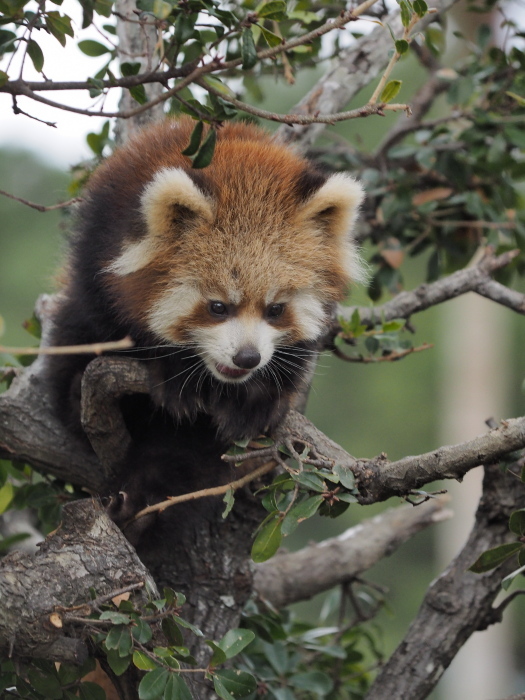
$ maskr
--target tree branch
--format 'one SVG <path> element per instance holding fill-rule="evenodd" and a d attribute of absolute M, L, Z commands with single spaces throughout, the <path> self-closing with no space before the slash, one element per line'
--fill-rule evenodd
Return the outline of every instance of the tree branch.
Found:
<path fill-rule="evenodd" d="M 384 557 L 393 553 L 396 549 L 422 529 L 452 517 L 452 512 L 445 508 L 449 498 L 439 497 L 428 501 L 416 507 L 406 505 L 388 510 L 347 530 L 340 535 L 306 547 L 294 553 L 281 553 L 267 562 L 255 567 L 254 587 L 257 594 L 275 607 L 281 608 L 293 603 L 310 599 L 315 595 L 354 578 L 360 575 Z"/>
<path fill-rule="evenodd" d="M 500 591 L 502 578 L 516 568 L 516 563 L 511 559 L 497 569 L 481 574 L 475 574 L 467 570 L 483 551 L 516 539 L 508 529 L 508 519 L 512 511 L 525 505 L 525 495 L 523 485 L 518 483 L 512 475 L 502 473 L 496 465 L 485 470 L 484 491 L 476 516 L 476 522 L 466 545 L 446 570 L 429 588 L 419 612 L 409 629 L 407 635 L 379 673 L 367 696 L 371 700 L 389 700 L 393 698 L 409 697 L 413 700 L 422 700 L 429 695 L 456 654 L 473 632 L 484 629 L 496 621 L 492 605 L 495 598 Z"/>
<path fill-rule="evenodd" d="M 150 591 L 155 591 L 156 587 L 150 575 L 138 558 L 133 548 L 107 516 L 103 508 L 95 501 L 88 499 L 64 506 L 61 526 L 45 540 L 35 554 L 12 553 L 3 558 L 0 567 L 0 649 L 9 656 L 27 656 L 81 664 L 87 656 L 87 648 L 81 631 L 67 624 L 67 609 L 89 604 L 91 600 L 90 589 L 95 589 L 99 596 L 116 594 L 119 589 L 146 585 Z M 147 601 L 147 596 L 144 592 L 135 594 Z"/>
<path fill-rule="evenodd" d="M 490 249 L 487 249 L 487 253 L 482 261 L 475 266 L 461 270 L 435 282 L 421 285 L 413 290 L 399 293 L 391 300 L 380 306 L 370 308 L 351 306 L 339 308 L 338 315 L 349 321 L 355 311 L 359 312 L 361 323 L 371 327 L 379 323 L 399 318 L 409 319 L 412 314 L 420 312 L 468 292 L 476 292 L 521 314 L 525 314 L 525 295 L 509 289 L 491 279 L 490 274 L 508 265 L 518 255 L 520 251 L 510 251 L 497 257 L 492 256 Z M 341 329 L 336 321 L 329 337 L 329 342 Z"/>

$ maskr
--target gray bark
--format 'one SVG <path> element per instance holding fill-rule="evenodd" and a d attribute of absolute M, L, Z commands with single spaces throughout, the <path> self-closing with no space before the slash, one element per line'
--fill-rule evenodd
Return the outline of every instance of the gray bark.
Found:
<path fill-rule="evenodd" d="M 0 648 L 7 656 L 42 658 L 64 662 L 81 663 L 87 658 L 88 650 L 81 631 L 67 623 L 68 608 L 85 605 L 91 601 L 90 588 L 94 589 L 99 597 L 134 584 L 143 583 L 153 593 L 156 589 L 152 578 L 118 528 L 110 521 L 102 507 L 95 500 L 87 499 L 64 506 L 61 526 L 42 543 L 36 553 L 30 554 L 15 551 L 3 558 L 0 565 Z M 146 602 L 147 598 L 144 591 L 133 594 Z"/>
<path fill-rule="evenodd" d="M 367 700 L 389 700 L 393 698 L 408 698 L 418 700 L 426 698 L 435 686 L 452 660 L 471 634 L 501 620 L 505 605 L 494 608 L 493 603 L 501 588 L 501 579 L 518 567 L 514 557 L 501 566 L 483 574 L 475 574 L 467 570 L 486 549 L 517 540 L 509 530 L 508 519 L 512 511 L 523 507 L 525 503 L 523 489 L 514 476 L 502 473 L 498 465 L 486 468 L 483 495 L 478 508 L 475 525 L 466 545 L 442 575 L 430 586 L 418 614 L 400 645 L 381 670 L 367 696 Z"/>

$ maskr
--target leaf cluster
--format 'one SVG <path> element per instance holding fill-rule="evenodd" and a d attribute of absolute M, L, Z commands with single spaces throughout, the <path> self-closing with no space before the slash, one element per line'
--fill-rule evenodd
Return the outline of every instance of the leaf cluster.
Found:
<path fill-rule="evenodd" d="M 364 697 L 371 680 L 370 668 L 381 661 L 383 655 L 374 630 L 340 615 L 345 602 L 343 593 L 334 590 L 326 600 L 318 619 L 312 622 L 299 621 L 290 611 L 278 612 L 259 603 L 249 602 L 243 616 L 243 625 L 257 634 L 256 638 L 241 657 L 240 668 L 254 674 L 258 683 L 258 696 L 266 700 L 283 700 L 323 698 L 327 700 L 354 700 Z M 361 589 L 353 593 L 363 608 L 374 609 L 383 602 L 377 600 L 377 591 Z M 340 623 L 335 625 L 330 621 L 336 615 Z"/>

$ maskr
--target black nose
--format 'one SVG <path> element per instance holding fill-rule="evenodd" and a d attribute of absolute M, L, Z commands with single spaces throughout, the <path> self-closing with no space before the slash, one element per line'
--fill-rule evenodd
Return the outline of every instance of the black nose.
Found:
<path fill-rule="evenodd" d="M 233 363 L 238 367 L 244 369 L 251 369 L 256 367 L 261 362 L 261 354 L 252 346 L 246 346 L 248 347 L 241 348 L 237 354 L 232 359 Z"/>

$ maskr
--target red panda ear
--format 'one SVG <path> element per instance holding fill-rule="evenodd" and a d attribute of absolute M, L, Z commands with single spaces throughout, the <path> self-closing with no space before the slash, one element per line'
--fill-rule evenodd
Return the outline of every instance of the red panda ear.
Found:
<path fill-rule="evenodd" d="M 147 223 L 148 237 L 153 238 L 176 234 L 178 230 L 183 231 L 185 226 L 192 222 L 201 221 L 211 222 L 214 216 L 212 202 L 196 185 L 187 173 L 182 168 L 166 168 L 159 171 L 145 189 L 141 199 L 142 211 Z"/>
<path fill-rule="evenodd" d="M 364 197 L 364 193 L 360 184 L 348 175 L 342 173 L 338 173 L 331 176 L 312 196 L 304 205 L 302 213 L 303 217 L 313 222 L 323 234 L 342 241 L 349 238 L 358 213 L 359 207 Z"/>
<path fill-rule="evenodd" d="M 195 184 L 188 174 L 181 168 L 166 168 L 159 171 L 146 187 L 141 198 L 141 209 L 146 222 L 147 231 L 143 237 L 125 246 L 118 256 L 106 267 L 106 271 L 120 276 L 124 276 L 141 270 L 153 260 L 165 246 L 166 237 L 173 240 L 188 227 L 200 221 L 212 222 L 214 216 L 212 202 Z"/>

